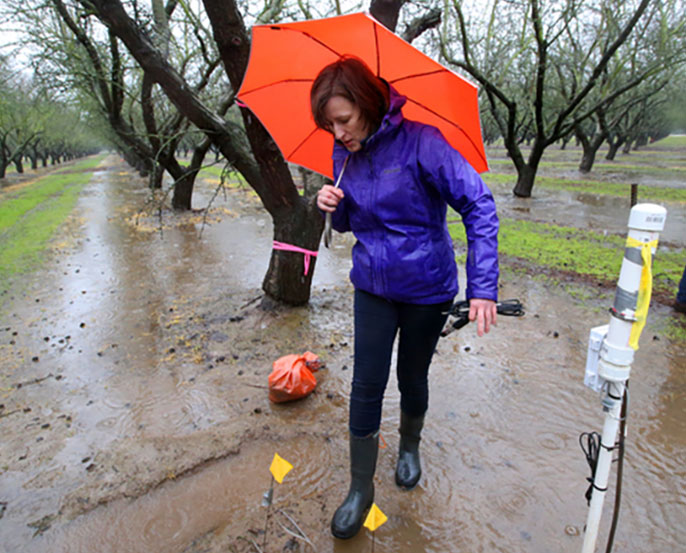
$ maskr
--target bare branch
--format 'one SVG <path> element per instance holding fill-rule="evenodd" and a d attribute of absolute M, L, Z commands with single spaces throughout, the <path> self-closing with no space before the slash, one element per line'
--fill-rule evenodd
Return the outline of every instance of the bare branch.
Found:
<path fill-rule="evenodd" d="M 441 24 L 442 16 L 442 11 L 438 8 L 432 8 L 427 12 L 407 24 L 401 36 L 404 40 L 410 43 L 429 29 L 435 28 Z"/>

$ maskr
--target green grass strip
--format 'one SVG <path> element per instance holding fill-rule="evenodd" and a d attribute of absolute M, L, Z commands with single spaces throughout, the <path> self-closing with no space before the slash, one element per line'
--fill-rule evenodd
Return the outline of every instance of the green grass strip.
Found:
<path fill-rule="evenodd" d="M 85 159 L 81 160 L 77 162 L 72 165 L 63 167 L 54 172 L 61 174 L 65 173 L 83 171 L 90 171 L 94 169 L 101 163 L 105 156 L 106 155 L 96 155 L 98 156 L 89 157 Z"/>
<path fill-rule="evenodd" d="M 101 162 L 104 156 L 98 156 L 83 160 L 69 167 L 64 168 L 51 174 L 37 179 L 35 183 L 19 188 L 15 191 L 9 191 L 0 195 L 0 237 L 5 229 L 12 226 L 26 213 L 53 195 L 60 192 L 68 185 L 83 178 L 84 171 L 89 171 L 94 168 Z M 88 172 L 86 183 L 91 177 L 92 173 Z"/>
<path fill-rule="evenodd" d="M 678 150 L 682 152 L 686 151 L 686 135 L 671 135 L 651 144 L 644 146 L 643 149 L 650 150 Z"/>
<path fill-rule="evenodd" d="M 199 174 L 202 177 L 213 176 L 211 177 L 221 178 L 223 173 L 226 179 L 225 184 L 228 186 L 239 186 L 247 185 L 247 183 L 242 175 L 235 171 L 226 172 L 223 167 L 218 165 L 216 166 L 210 166 L 202 168 Z"/>
<path fill-rule="evenodd" d="M 84 167 L 95 167 L 103 158 L 94 158 L 70 167 L 69 174 L 52 174 L 39 178 L 36 182 L 0 199 L 0 279 L 28 272 L 39 264 L 41 255 L 50 239 L 74 207 L 83 188 L 91 179 L 92 173 L 83 171 Z"/>
<path fill-rule="evenodd" d="M 624 251 L 625 238 L 617 236 L 608 236 L 589 230 L 514 219 L 501 219 L 499 238 L 499 252 L 505 255 L 520 259 L 539 267 L 573 272 L 604 281 L 618 278 Z M 663 251 L 659 249 L 653 259 L 654 289 L 669 293 L 675 293 L 683 271 L 683 262 L 686 252 L 682 251 Z M 452 238 L 466 244 L 465 232 L 462 223 L 452 223 L 449 227 Z"/>
<path fill-rule="evenodd" d="M 247 182 L 241 174 L 236 171 L 225 171 L 225 167 L 222 165 L 213 165 L 202 167 L 198 175 L 201 177 L 212 177 L 221 178 L 223 174 L 226 178 L 225 185 L 228 187 L 234 187 L 247 185 Z M 179 164 L 184 167 L 186 167 L 191 163 L 187 160 L 178 160 Z"/>
<path fill-rule="evenodd" d="M 16 196 L 8 198 L 0 202 L 0 233 L 13 226 L 35 208 L 48 200 L 55 195 L 61 193 L 69 185 L 80 182 L 87 182 L 90 176 L 87 172 L 74 174 L 52 175 L 39 179 L 35 184 L 21 190 Z"/>

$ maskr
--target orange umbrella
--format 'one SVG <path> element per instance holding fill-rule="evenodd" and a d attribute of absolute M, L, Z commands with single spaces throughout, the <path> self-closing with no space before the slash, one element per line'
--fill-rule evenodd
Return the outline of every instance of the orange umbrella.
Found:
<path fill-rule="evenodd" d="M 316 127 L 310 108 L 310 88 L 319 71 L 344 55 L 353 55 L 363 60 L 374 72 L 395 87 L 398 92 L 408 98 L 402 112 L 407 119 L 424 122 L 439 128 L 450 144 L 459 151 L 479 173 L 488 169 L 480 128 L 477 87 L 425 55 L 364 12 L 350 15 L 294 23 L 254 26 L 252 30 L 252 45 L 248 67 L 237 96 L 260 120 L 270 133 L 287 160 L 330 177 L 333 173 L 332 153 L 334 140 L 331 134 Z"/>

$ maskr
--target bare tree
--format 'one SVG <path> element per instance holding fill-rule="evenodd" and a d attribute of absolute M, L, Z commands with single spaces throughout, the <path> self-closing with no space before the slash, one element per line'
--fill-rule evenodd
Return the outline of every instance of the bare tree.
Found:
<path fill-rule="evenodd" d="M 179 209 L 190 209 L 194 181 L 209 145 L 208 141 L 199 144 L 190 166 L 184 168 L 175 157 L 176 146 L 186 131 L 188 124 L 184 116 L 175 110 L 162 109 L 167 97 L 153 98 L 153 82 L 143 73 L 139 79 L 135 74 L 136 69 L 127 69 L 124 53 L 120 51 L 119 40 L 112 32 L 108 33 L 108 43 L 105 49 L 94 37 L 96 30 L 88 17 L 83 17 L 75 10 L 70 10 L 62 0 L 51 0 L 55 11 L 86 53 L 83 61 L 67 53 L 64 65 L 73 67 L 85 61 L 88 65 L 88 71 L 84 72 L 87 89 L 97 101 L 113 130 L 123 154 L 130 163 L 144 174 L 149 174 L 152 187 L 160 187 L 163 170 L 167 171 L 173 179 L 172 207 Z M 155 38 L 166 57 L 169 50 L 169 35 L 168 18 L 176 6 L 176 2 L 170 2 L 165 10 L 157 0 L 153 4 L 153 11 Z M 206 86 L 220 60 L 216 59 L 207 63 L 194 88 L 199 92 Z M 140 89 L 139 102 L 131 101 L 135 94 L 131 89 L 132 85 Z M 65 46 L 69 42 L 63 39 Z"/>
<path fill-rule="evenodd" d="M 136 141 L 135 146 L 141 159 L 152 159 L 164 164 L 177 148 L 179 141 L 164 140 L 160 121 L 166 121 L 173 131 L 178 128 L 179 120 L 168 114 L 160 115 L 154 104 L 155 89 L 158 85 L 178 113 L 206 136 L 203 146 L 211 146 L 224 157 L 231 166 L 242 174 L 258 195 L 274 222 L 274 239 L 317 251 L 322 228 L 322 219 L 311 196 L 300 196 L 289 168 L 278 149 L 258 120 L 248 110 L 230 111 L 243 120 L 239 122 L 225 112 L 232 100 L 232 94 L 240 85 L 248 61 L 250 38 L 235 0 L 203 0 L 204 15 L 193 14 L 185 2 L 183 17 L 191 22 L 203 53 L 211 50 L 217 52 L 229 82 L 227 101 L 219 105 L 190 84 L 177 60 L 169 56 L 169 46 L 173 47 L 174 35 L 169 23 L 177 0 L 170 0 L 163 6 L 161 0 L 153 0 L 152 13 L 146 14 L 138 3 L 124 4 L 119 0 L 50 0 L 81 44 L 89 61 L 91 82 L 107 112 L 120 141 L 131 141 L 137 121 L 122 115 L 124 83 L 121 78 L 121 54 L 116 47 L 122 43 L 143 72 L 140 101 L 147 140 L 145 144 Z M 309 298 L 313 270 L 304 276 L 302 255 L 274 249 L 262 287 L 271 298 L 293 304 L 305 303 Z M 261 22 L 286 18 L 295 10 L 312 15 L 312 7 L 304 0 L 297 2 L 297 9 L 280 0 L 269 0 L 253 17 Z M 371 12 L 392 28 L 397 24 L 399 11 L 405 1 L 373 0 Z M 441 21 L 435 12 L 424 15 L 407 28 L 408 38 L 413 38 Z M 109 48 L 103 48 L 93 40 L 88 31 L 96 28 L 99 23 L 104 24 L 109 38 Z M 108 63 L 102 63 L 103 52 L 117 53 Z M 332 9 L 339 14 L 341 7 L 337 3 Z"/>
<path fill-rule="evenodd" d="M 25 83 L 17 82 L 5 82 L 0 90 L 0 178 L 4 178 L 8 166 L 14 163 L 18 173 L 23 173 L 22 159 L 30 144 L 39 138 L 42 130 L 38 117 L 28 97 Z"/>
<path fill-rule="evenodd" d="M 299 195 L 288 167 L 275 144 L 257 119 L 248 110 L 242 110 L 243 123 L 249 146 L 243 142 L 243 129 L 222 117 L 202 101 L 150 39 L 149 33 L 128 14 L 119 0 L 80 0 L 82 7 L 97 16 L 125 45 L 146 73 L 159 85 L 174 104 L 195 126 L 203 131 L 222 154 L 242 174 L 257 193 L 274 222 L 274 240 L 297 245 L 310 250 L 317 250 L 322 228 L 322 219 L 311 198 L 304 198 Z M 233 0 L 204 0 L 203 4 L 212 29 L 212 35 L 233 90 L 238 89 L 247 64 L 250 44 L 249 36 L 238 7 Z M 300 304 L 309 300 L 312 271 L 304 275 L 301 255 L 273 249 L 269 267 L 263 282 L 263 288 L 270 297 L 289 303 Z M 401 3 L 397 2 L 384 11 L 385 16 L 392 16 L 392 9 L 399 10 Z"/>
<path fill-rule="evenodd" d="M 442 54 L 449 63 L 465 71 L 481 84 L 490 108 L 518 174 L 514 195 L 530 197 L 539 163 L 546 148 L 564 137 L 599 109 L 624 93 L 629 86 L 603 92 L 593 103 L 591 95 L 618 50 L 630 35 L 649 7 L 650 0 L 635 2 L 595 2 L 576 0 L 546 4 L 533 0 L 517 3 L 492 1 L 484 22 L 472 14 L 471 19 L 467 17 L 464 4 L 456 0 L 451 0 L 451 18 L 455 27 L 444 26 L 441 41 Z M 585 66 L 570 62 L 567 68 L 559 66 L 560 60 L 569 59 L 569 37 L 574 37 Z M 530 137 L 532 142 L 527 158 L 520 146 L 521 140 Z M 452 47 L 453 38 L 460 46 L 462 56 L 458 58 Z"/>

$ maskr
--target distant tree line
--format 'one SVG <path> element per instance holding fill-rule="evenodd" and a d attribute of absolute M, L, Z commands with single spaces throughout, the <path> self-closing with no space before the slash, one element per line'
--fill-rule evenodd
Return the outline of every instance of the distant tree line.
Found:
<path fill-rule="evenodd" d="M 13 165 L 18 173 L 23 173 L 26 162 L 33 169 L 55 164 L 94 153 L 101 149 L 103 141 L 95 140 L 84 115 L 76 106 L 50 96 L 49 92 L 34 86 L 32 82 L 21 75 L 12 72 L 7 65 L 6 60 L 0 59 L 0 72 L 3 76 L 0 82 L 0 178 L 5 178 L 9 166 Z"/>

